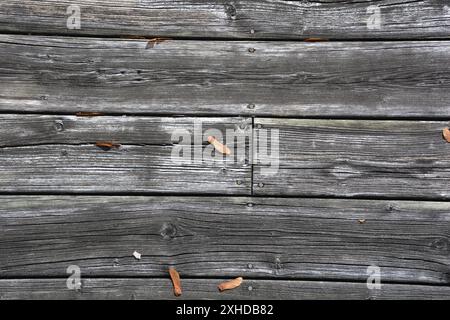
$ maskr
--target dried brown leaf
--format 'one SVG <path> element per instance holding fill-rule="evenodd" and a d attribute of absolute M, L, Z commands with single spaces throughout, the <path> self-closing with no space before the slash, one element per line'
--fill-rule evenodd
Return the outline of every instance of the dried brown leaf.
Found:
<path fill-rule="evenodd" d="M 222 293 L 222 291 L 234 289 L 238 287 L 242 284 L 243 280 L 243 278 L 242 277 L 238 277 L 238 278 L 219 284 L 218 288 Z"/>
<path fill-rule="evenodd" d="M 121 145 L 113 142 L 105 141 L 97 141 L 96 144 L 97 147 L 104 149 L 109 149 L 107 150 L 114 148 L 120 148 Z"/>
<path fill-rule="evenodd" d="M 211 136 L 208 137 L 208 142 L 214 146 L 216 150 L 222 154 L 229 155 L 231 154 L 231 150 L 225 145 L 219 142 L 215 137 Z"/>
<path fill-rule="evenodd" d="M 443 131 L 443 136 L 446 141 L 450 143 L 450 130 L 449 128 L 445 128 Z"/>
<path fill-rule="evenodd" d="M 321 42 L 328 41 L 328 39 L 321 38 L 317 38 L 311 37 L 313 38 L 307 38 L 303 40 L 306 42 Z"/>
<path fill-rule="evenodd" d="M 181 296 L 182 292 L 181 285 L 181 281 L 179 273 L 177 272 L 175 268 L 171 267 L 169 269 L 169 273 L 172 281 L 174 293 L 175 296 Z"/>

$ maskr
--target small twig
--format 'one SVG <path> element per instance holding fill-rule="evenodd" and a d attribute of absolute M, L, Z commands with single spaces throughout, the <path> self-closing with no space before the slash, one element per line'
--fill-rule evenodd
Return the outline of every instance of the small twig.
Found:
<path fill-rule="evenodd" d="M 234 289 L 238 287 L 242 284 L 243 280 L 243 278 L 242 277 L 238 277 L 238 278 L 219 284 L 218 288 L 222 293 L 222 291 Z"/>
<path fill-rule="evenodd" d="M 178 297 L 179 296 L 181 296 L 182 292 L 181 285 L 181 281 L 179 273 L 177 272 L 175 268 L 171 267 L 169 268 L 169 272 L 173 285 L 174 295 Z"/>

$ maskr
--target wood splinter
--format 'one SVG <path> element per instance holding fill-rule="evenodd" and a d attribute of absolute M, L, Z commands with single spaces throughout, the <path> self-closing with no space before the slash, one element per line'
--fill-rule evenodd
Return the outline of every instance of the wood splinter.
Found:
<path fill-rule="evenodd" d="M 172 267 L 169 268 L 169 273 L 172 281 L 174 293 L 175 296 L 181 296 L 182 293 L 180 276 L 176 269 Z"/>
<path fill-rule="evenodd" d="M 443 136 L 446 141 L 450 143 L 450 130 L 449 128 L 445 128 L 443 131 Z"/>
<path fill-rule="evenodd" d="M 218 285 L 218 288 L 220 292 L 227 290 L 235 289 L 241 285 L 243 281 L 243 279 L 242 277 L 238 277 L 238 278 L 225 282 L 222 283 Z"/>
<path fill-rule="evenodd" d="M 211 136 L 208 137 L 208 142 L 214 146 L 216 150 L 222 154 L 229 155 L 231 154 L 231 150 L 225 145 L 219 142 L 215 137 Z"/>

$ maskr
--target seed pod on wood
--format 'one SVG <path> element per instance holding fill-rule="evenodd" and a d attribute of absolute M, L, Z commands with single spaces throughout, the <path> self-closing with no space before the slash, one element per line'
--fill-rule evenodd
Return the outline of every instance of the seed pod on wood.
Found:
<path fill-rule="evenodd" d="M 221 283 L 218 287 L 219 291 L 223 292 L 222 291 L 234 289 L 238 287 L 242 284 L 243 280 L 242 276 L 237 278 L 223 283 Z"/>
<path fill-rule="evenodd" d="M 449 128 L 445 128 L 443 131 L 443 136 L 446 141 L 450 143 L 450 130 Z"/>
<path fill-rule="evenodd" d="M 221 153 L 226 155 L 230 155 L 231 154 L 231 150 L 225 145 L 219 142 L 215 137 L 211 136 L 208 137 L 208 142 L 214 146 L 217 151 Z"/>
<path fill-rule="evenodd" d="M 122 145 L 107 141 L 97 141 L 96 144 L 97 147 L 107 150 L 114 148 L 118 148 Z"/>
<path fill-rule="evenodd" d="M 170 269 L 169 267 L 169 273 L 172 281 L 174 293 L 175 296 L 181 296 L 182 292 L 181 285 L 181 281 L 179 273 L 177 272 L 175 268 L 171 267 Z"/>

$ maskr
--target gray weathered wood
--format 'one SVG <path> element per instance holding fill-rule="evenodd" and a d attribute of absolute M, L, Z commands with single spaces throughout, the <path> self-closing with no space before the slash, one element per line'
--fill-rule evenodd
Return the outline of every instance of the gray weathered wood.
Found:
<path fill-rule="evenodd" d="M 0 19 L 0 32 L 24 32 L 93 35 L 150 35 L 188 37 L 276 38 L 298 39 L 316 37 L 347 39 L 352 38 L 430 38 L 450 36 L 449 21 L 449 5 L 447 0 L 407 1 L 387 0 L 313 1 L 255 0 L 184 0 L 180 1 L 128 0 L 79 0 L 75 3 L 55 0 L 10 0 L 1 2 Z M 70 4 L 79 5 L 81 10 L 81 26 L 79 30 L 68 29 L 67 24 L 68 16 L 67 9 Z M 381 19 L 379 28 L 368 27 L 368 20 L 373 14 L 367 7 L 377 5 L 380 9 Z"/>
<path fill-rule="evenodd" d="M 194 143 L 197 136 L 201 138 L 197 145 L 207 144 L 207 136 L 211 129 L 219 130 L 223 136 L 220 140 L 226 142 L 226 135 L 227 131 L 249 136 L 253 121 L 249 118 L 211 118 L 189 117 L 151 117 L 129 116 L 97 116 L 93 117 L 83 116 L 47 115 L 0 114 L 0 147 L 13 147 L 52 144 L 73 144 L 94 143 L 98 141 L 112 141 L 123 144 L 144 145 L 165 145 Z M 179 139 L 179 135 L 183 133 L 190 134 L 190 140 Z"/>
<path fill-rule="evenodd" d="M 123 40 L 56 37 L 38 37 L 3 35 L 0 38 L 0 111 L 71 113 L 82 111 L 98 111 L 107 113 L 225 115 L 297 116 L 382 117 L 450 117 L 450 84 L 448 77 L 450 70 L 450 43 L 444 41 L 416 42 L 333 42 L 325 43 L 198 41 L 166 41 L 146 50 L 147 40 Z"/>
<path fill-rule="evenodd" d="M 175 266 L 183 276 L 228 277 L 242 276 L 251 278 L 332 279 L 367 281 L 367 266 L 380 266 L 382 282 L 427 283 L 450 284 L 449 271 L 450 202 L 383 201 L 212 197 L 133 197 L 1 196 L 0 201 L 0 277 L 13 277 L 65 276 L 67 267 L 78 264 L 84 277 L 133 276 L 166 277 L 168 266 Z M 138 261 L 131 254 L 136 250 L 142 254 L 142 259 Z"/>
<path fill-rule="evenodd" d="M 274 175 L 264 176 L 257 165 L 254 171 L 254 180 L 255 194 L 260 195 L 346 196 L 356 196 L 450 199 L 450 145 L 442 138 L 442 130 L 448 126 L 448 122 L 414 121 L 376 121 L 320 120 L 260 119 L 255 119 L 255 125 L 268 130 L 279 129 L 280 151 L 280 170 Z"/>
<path fill-rule="evenodd" d="M 224 143 L 228 129 L 244 134 L 251 129 L 251 120 L 236 118 L 180 118 L 98 117 L 90 118 L 70 116 L 6 115 L 0 115 L 1 126 L 0 131 L 0 192 L 66 192 L 70 193 L 83 192 L 145 192 L 241 194 L 249 195 L 251 191 L 251 168 L 246 162 L 246 155 L 241 152 L 224 157 L 218 153 L 211 159 L 192 158 L 190 163 L 171 156 L 180 146 L 173 144 L 171 135 L 178 130 L 185 130 L 193 138 L 195 128 L 202 120 L 203 126 L 200 130 L 200 144 L 192 148 L 200 151 L 200 155 L 208 150 L 212 150 L 212 146 L 202 146 L 202 135 L 206 135 L 209 129 L 217 129 L 224 133 Z M 105 150 L 94 145 L 98 141 L 110 141 L 122 145 L 117 149 Z"/>
<path fill-rule="evenodd" d="M 82 289 L 78 291 L 74 290 L 68 290 L 66 286 L 66 278 L 62 279 L 16 279 L 0 280 L 0 300 L 25 299 L 29 300 L 36 299 L 56 300 L 69 299 L 83 300 L 144 299 L 162 299 L 166 300 L 203 299 L 241 299 L 250 300 L 254 299 L 289 300 L 328 300 L 397 299 L 419 300 L 428 299 L 434 299 L 439 300 L 450 299 L 450 287 L 442 286 L 409 285 L 399 284 L 383 284 L 380 290 L 369 290 L 365 283 L 296 281 L 276 280 L 245 280 L 239 288 L 221 293 L 217 289 L 217 285 L 227 279 L 182 279 L 183 293 L 181 297 L 175 299 L 170 279 L 119 278 L 111 279 L 82 279 Z"/>

